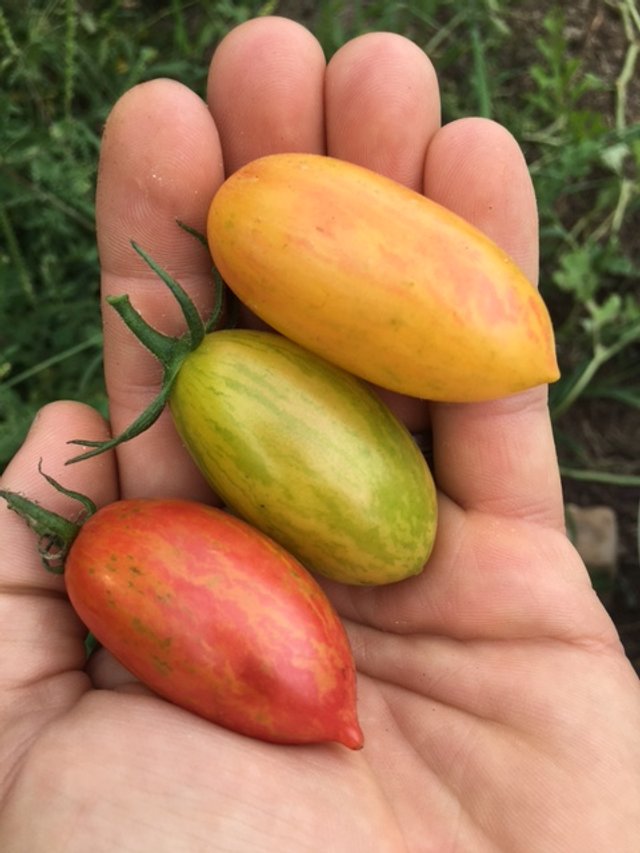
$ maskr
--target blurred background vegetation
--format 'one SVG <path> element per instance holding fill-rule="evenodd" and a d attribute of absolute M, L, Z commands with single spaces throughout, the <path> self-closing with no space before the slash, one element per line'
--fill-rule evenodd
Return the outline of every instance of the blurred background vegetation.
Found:
<path fill-rule="evenodd" d="M 638 528 L 640 409 L 640 15 L 636 0 L 576 0 L 568 3 L 539 0 L 274 0 L 153 1 L 5 0 L 0 15 L 0 471 L 17 449 L 38 406 L 60 397 L 84 400 L 106 412 L 102 372 L 97 259 L 94 230 L 94 189 L 101 128 L 118 95 L 138 82 L 158 76 L 172 76 L 204 94 L 207 65 L 215 45 L 232 26 L 259 14 L 280 14 L 303 22 L 318 36 L 328 57 L 349 38 L 368 30 L 389 30 L 408 35 L 430 55 L 441 78 L 444 122 L 468 114 L 489 116 L 508 126 L 524 148 L 537 191 L 541 221 L 541 288 L 553 316 L 563 377 L 551 390 L 551 405 L 566 494 L 576 503 L 604 502 L 616 509 L 621 528 L 622 606 L 638 628 Z"/>

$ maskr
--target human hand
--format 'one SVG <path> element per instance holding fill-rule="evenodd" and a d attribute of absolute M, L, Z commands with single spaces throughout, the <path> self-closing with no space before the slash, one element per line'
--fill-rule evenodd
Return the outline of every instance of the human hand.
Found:
<path fill-rule="evenodd" d="M 640 688 L 610 621 L 591 588 L 586 570 L 564 534 L 562 498 L 544 387 L 502 401 L 470 405 L 436 405 L 385 394 L 414 431 L 431 428 L 441 521 L 434 553 L 423 574 L 392 587 L 365 589 L 325 584 L 349 631 L 359 674 L 359 711 L 366 746 L 357 754 L 335 745 L 283 747 L 250 740 L 212 725 L 151 695 L 102 650 L 84 668 L 83 629 L 71 611 L 60 579 L 44 573 L 35 554 L 33 537 L 18 517 L 1 508 L 0 643 L 0 849 L 9 853 L 93 851 L 374 851 L 506 851 L 636 851 L 640 834 Z M 440 128 L 437 82 L 429 61 L 415 46 L 398 36 L 371 33 L 346 45 L 326 67 L 320 48 L 308 32 L 290 21 L 272 18 L 252 21 L 229 34 L 212 59 L 207 105 L 175 81 L 153 81 L 129 91 L 113 109 L 103 140 L 97 202 L 103 293 L 130 293 L 143 316 L 167 334 L 182 330 L 173 300 L 128 245 L 132 237 L 187 288 L 204 313 L 211 304 L 210 260 L 205 250 L 175 227 L 176 217 L 203 231 L 209 201 L 224 175 L 260 154 L 281 150 L 323 151 L 382 172 L 446 204 L 490 234 L 534 281 L 537 270 L 536 210 L 527 169 L 516 145 L 505 129 L 473 118 Z M 76 510 L 38 476 L 37 461 L 59 481 L 103 504 L 121 497 L 168 495 L 212 500 L 210 492 L 180 444 L 167 414 L 145 434 L 107 455 L 65 468 L 69 438 L 107 438 L 107 427 L 94 412 L 78 404 L 59 403 L 43 409 L 2 480 L 3 488 L 22 492 L 63 514 Z M 128 425 L 158 391 L 159 369 L 109 308 L 105 313 L 105 362 L 114 434 Z"/>

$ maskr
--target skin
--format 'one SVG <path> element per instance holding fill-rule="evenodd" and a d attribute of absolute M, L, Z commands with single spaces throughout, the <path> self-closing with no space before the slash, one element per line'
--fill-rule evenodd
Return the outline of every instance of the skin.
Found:
<path fill-rule="evenodd" d="M 394 404 L 414 430 L 431 423 L 441 522 L 433 557 L 425 573 L 397 586 L 374 590 L 327 587 L 348 629 L 359 671 L 359 713 L 367 744 L 358 754 L 336 746 L 280 748 L 228 733 L 150 695 L 103 652 L 84 670 L 81 630 L 63 593 L 63 582 L 41 570 L 29 529 L 4 507 L 0 513 L 0 849 L 33 853 L 66 851 L 376 851 L 380 853 L 636 851 L 640 832 L 640 688 L 611 622 L 590 587 L 586 570 L 565 536 L 560 485 L 544 387 L 491 404 L 435 405 L 393 398 Z M 423 191 L 486 230 L 534 280 L 537 269 L 536 209 L 526 165 L 512 136 L 493 123 L 472 118 L 440 128 L 437 75 L 418 48 L 396 35 L 370 34 L 348 43 L 326 66 L 318 44 L 308 32 L 288 20 L 254 20 L 230 33 L 213 56 L 206 104 L 174 81 L 154 81 L 133 89 L 117 103 L 107 124 L 101 156 L 97 206 L 104 293 L 129 292 L 145 317 L 166 332 L 180 331 L 180 319 L 170 298 L 127 245 L 133 237 L 186 286 L 204 311 L 211 301 L 207 253 L 174 226 L 176 216 L 203 230 L 209 199 L 224 174 L 255 156 L 277 150 L 323 151 L 360 162 Z M 76 510 L 36 473 L 40 456 L 46 472 L 102 504 L 121 496 L 212 497 L 179 445 L 169 417 L 114 454 L 65 468 L 70 437 L 105 438 L 109 429 L 94 412 L 80 405 L 61 402 L 43 409 L 2 480 L 2 487 L 21 491 L 62 513 Z M 120 432 L 156 393 L 160 371 L 109 309 L 104 316 L 112 430 Z"/>

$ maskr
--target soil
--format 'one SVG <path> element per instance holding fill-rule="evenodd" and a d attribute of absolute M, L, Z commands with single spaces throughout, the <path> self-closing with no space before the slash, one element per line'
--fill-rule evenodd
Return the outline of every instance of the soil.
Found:
<path fill-rule="evenodd" d="M 565 500 L 581 506 L 605 505 L 613 509 L 616 515 L 619 535 L 617 575 L 611 587 L 603 591 L 603 599 L 617 627 L 626 651 L 636 670 L 640 675 L 640 488 L 578 481 L 564 478 Z M 564 7 L 567 50 L 582 61 L 584 68 L 606 83 L 603 88 L 588 94 L 584 107 L 600 112 L 610 126 L 614 126 L 616 81 L 622 70 L 629 47 L 629 38 L 621 11 L 623 3 L 600 0 L 575 0 Z M 578 402 L 557 425 L 560 432 L 566 431 L 584 455 L 579 467 L 593 471 L 612 471 L 626 475 L 640 475 L 640 459 L 637 452 L 640 436 L 640 413 L 630 407 L 608 401 L 587 401 Z M 509 19 L 514 44 L 532 44 L 531 30 L 543 33 L 542 21 L 549 8 L 538 0 L 523 0 L 515 5 Z M 626 124 L 640 126 L 640 61 L 627 87 Z M 623 252 L 636 263 L 640 265 L 640 222 L 630 217 L 620 236 Z M 549 304 L 550 312 L 562 311 L 562 307 Z M 639 346 L 635 362 L 640 363 Z M 519 29 L 524 37 L 518 40 Z M 518 62 L 524 61 L 520 52 Z"/>
<path fill-rule="evenodd" d="M 575 481 L 565 477 L 564 484 L 565 501 L 582 506 L 608 506 L 616 513 L 618 532 L 618 565 L 615 579 L 601 591 L 602 598 L 619 632 L 627 654 L 636 670 L 640 675 L 640 490 L 634 487 Z M 609 402 L 589 401 L 577 404 L 566 416 L 567 423 L 559 422 L 558 427 L 570 429 L 572 437 L 587 455 L 586 467 L 594 471 L 615 471 L 621 474 L 640 475 L 640 461 L 635 450 L 638 441 L 632 438 L 640 436 L 640 417 L 637 411 Z"/>

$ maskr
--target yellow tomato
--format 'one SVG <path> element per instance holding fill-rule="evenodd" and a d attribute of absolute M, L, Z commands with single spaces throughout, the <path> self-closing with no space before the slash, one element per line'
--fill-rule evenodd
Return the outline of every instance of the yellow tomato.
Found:
<path fill-rule="evenodd" d="M 274 154 L 251 162 L 230 176 L 216 193 L 210 208 L 207 227 L 209 247 L 219 272 L 241 301 L 282 334 L 356 375 L 391 390 L 440 401 L 466 402 L 493 399 L 559 378 L 553 332 L 548 312 L 536 288 L 499 247 L 463 219 L 423 196 L 367 169 L 326 156 L 305 154 Z"/>

